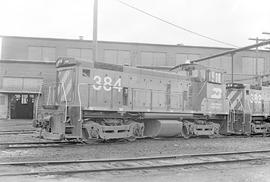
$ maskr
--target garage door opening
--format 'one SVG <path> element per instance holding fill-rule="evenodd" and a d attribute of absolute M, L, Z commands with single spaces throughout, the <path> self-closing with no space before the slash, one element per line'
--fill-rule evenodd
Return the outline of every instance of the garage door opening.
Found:
<path fill-rule="evenodd" d="M 10 115 L 11 119 L 33 119 L 34 98 L 34 95 L 32 94 L 13 94 L 12 96 L 11 94 L 10 111 Z"/>

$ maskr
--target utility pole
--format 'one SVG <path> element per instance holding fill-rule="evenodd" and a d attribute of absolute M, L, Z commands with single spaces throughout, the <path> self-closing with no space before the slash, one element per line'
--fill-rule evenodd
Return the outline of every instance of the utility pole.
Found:
<path fill-rule="evenodd" d="M 262 32 L 262 34 L 270 35 L 270 32 Z M 265 49 L 270 49 L 270 47 L 265 47 Z"/>
<path fill-rule="evenodd" d="M 93 61 L 95 62 L 97 61 L 98 49 L 97 34 L 98 18 L 98 0 L 94 0 L 93 20 Z"/>
<path fill-rule="evenodd" d="M 262 34 L 270 35 L 270 32 L 262 32 Z M 268 86 L 270 82 L 270 80 L 268 81 L 266 81 L 266 84 L 268 82 Z M 270 47 L 265 47 L 265 49 L 270 49 Z M 269 70 L 265 71 L 268 72 L 268 71 Z M 263 78 L 262 81 L 263 83 Z"/>
<path fill-rule="evenodd" d="M 255 68 L 256 82 L 257 82 L 261 79 L 258 79 L 258 47 L 256 47 L 255 52 L 256 56 L 255 57 Z M 256 45 L 257 43 L 258 45 L 259 41 L 265 41 L 268 39 L 260 39 L 257 37 L 255 38 L 249 38 L 249 40 L 255 40 L 256 41 Z"/>
<path fill-rule="evenodd" d="M 234 81 L 234 74 L 233 76 L 234 68 L 234 54 L 236 53 L 231 53 L 231 82 L 233 85 Z"/>

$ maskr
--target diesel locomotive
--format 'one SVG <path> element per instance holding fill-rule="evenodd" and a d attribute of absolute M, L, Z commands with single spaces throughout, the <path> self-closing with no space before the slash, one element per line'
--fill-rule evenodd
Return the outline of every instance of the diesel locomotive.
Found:
<path fill-rule="evenodd" d="M 56 83 L 44 83 L 41 89 L 41 96 L 38 100 L 36 111 L 36 117 L 33 123 L 34 127 L 41 128 L 43 137 L 51 139 L 75 139 L 79 140 L 90 139 L 105 140 L 126 138 L 131 139 L 145 137 L 170 137 L 181 136 L 187 138 L 194 136 L 206 136 L 213 137 L 217 135 L 236 134 L 247 134 L 260 133 L 264 135 L 270 131 L 269 119 L 270 109 L 270 87 L 254 87 L 247 85 L 233 83 L 225 84 L 223 78 L 223 71 L 196 64 L 186 64 L 176 71 L 168 72 L 97 62 L 93 62 L 79 59 L 62 57 L 57 59 L 56 64 L 57 70 Z"/>

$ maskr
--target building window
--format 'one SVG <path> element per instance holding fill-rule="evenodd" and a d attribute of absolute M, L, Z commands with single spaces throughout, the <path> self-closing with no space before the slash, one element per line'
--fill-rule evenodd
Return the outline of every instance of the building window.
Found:
<path fill-rule="evenodd" d="M 0 105 L 5 105 L 5 96 L 1 95 L 3 96 L 0 96 Z"/>
<path fill-rule="evenodd" d="M 142 65 L 151 66 L 165 66 L 167 65 L 166 60 L 166 53 L 162 52 L 148 52 L 144 51 L 142 52 L 141 53 L 141 63 Z"/>
<path fill-rule="evenodd" d="M 219 57 L 208 60 L 208 65 L 204 65 L 207 66 L 209 65 L 210 67 L 220 69 L 220 71 L 228 73 L 231 73 L 231 56 L 223 56 Z M 198 64 L 200 64 L 205 61 L 203 61 Z"/>
<path fill-rule="evenodd" d="M 79 58 L 90 60 L 92 60 L 92 49 L 82 48 L 68 48 L 67 51 L 67 55 L 68 57 Z"/>
<path fill-rule="evenodd" d="M 200 55 L 198 54 L 191 54 L 177 53 L 176 56 L 176 65 L 181 64 L 185 64 L 187 61 L 188 60 L 190 61 L 200 58 Z"/>
<path fill-rule="evenodd" d="M 55 48 L 53 47 L 43 47 L 32 46 L 28 47 L 28 59 L 31 60 L 48 61 L 54 61 L 55 59 Z"/>
<path fill-rule="evenodd" d="M 55 48 L 51 47 L 42 47 L 42 60 L 47 61 L 55 61 Z"/>
<path fill-rule="evenodd" d="M 28 47 L 28 59 L 31 60 L 42 60 L 42 48 L 40 47 Z"/>
<path fill-rule="evenodd" d="M 2 38 L 0 36 L 0 59 L 2 59 Z"/>
<path fill-rule="evenodd" d="M 131 65 L 130 51 L 122 50 L 114 50 L 106 49 L 108 50 L 104 50 L 104 58 L 103 62 L 114 64 L 123 65 L 128 64 L 126 65 Z"/>
<path fill-rule="evenodd" d="M 246 65 L 243 67 L 242 68 L 241 72 L 245 73 L 246 74 L 251 74 L 255 75 L 256 73 L 260 74 L 264 74 L 264 68 L 265 66 L 264 61 L 265 63 L 264 58 L 258 58 L 257 61 L 257 65 L 256 62 L 256 58 L 254 57 L 242 57 L 242 65 Z M 257 72 L 256 70 L 257 67 Z"/>

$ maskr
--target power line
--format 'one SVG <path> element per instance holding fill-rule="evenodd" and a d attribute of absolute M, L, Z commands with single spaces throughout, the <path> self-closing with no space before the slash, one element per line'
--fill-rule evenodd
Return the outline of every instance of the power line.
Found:
<path fill-rule="evenodd" d="M 222 41 L 210 37 L 193 31 L 186 28 L 178 25 L 174 23 L 168 21 L 164 19 L 151 14 L 145 11 L 131 5 L 127 3 L 120 0 L 116 0 L 120 3 L 133 9 L 149 16 L 165 23 L 175 27 L 177 28 L 193 34 L 199 36 L 213 41 L 216 42 L 226 45 L 233 46 L 233 47 L 237 47 L 239 46 Z"/>

